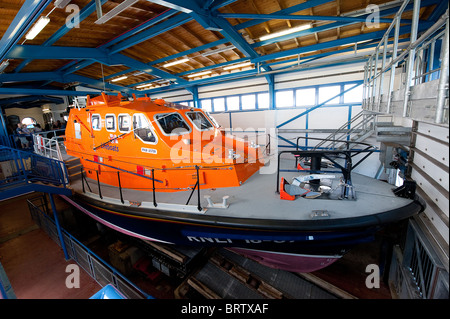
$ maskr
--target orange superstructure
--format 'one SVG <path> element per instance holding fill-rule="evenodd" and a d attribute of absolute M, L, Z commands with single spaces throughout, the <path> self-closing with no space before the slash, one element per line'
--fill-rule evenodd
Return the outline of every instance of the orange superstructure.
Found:
<path fill-rule="evenodd" d="M 198 181 L 201 188 L 235 187 L 240 185 L 258 170 L 263 165 L 259 148 L 252 143 L 225 135 L 212 118 L 200 109 L 177 105 L 160 100 L 153 101 L 149 98 L 135 98 L 131 101 L 123 101 L 121 96 L 110 96 L 104 94 L 92 99 L 88 96 L 86 108 L 71 108 L 66 130 L 66 148 L 69 155 L 79 157 L 87 176 L 100 181 L 115 186 L 131 188 L 151 191 L 155 187 L 156 191 L 176 191 L 192 189 Z"/>

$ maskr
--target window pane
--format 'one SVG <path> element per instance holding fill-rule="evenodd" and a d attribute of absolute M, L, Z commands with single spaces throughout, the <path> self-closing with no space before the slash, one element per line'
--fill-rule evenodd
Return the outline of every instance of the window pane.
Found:
<path fill-rule="evenodd" d="M 212 110 L 211 105 L 211 100 L 209 99 L 204 99 L 206 100 L 201 100 L 201 108 L 206 111 L 210 112 Z"/>
<path fill-rule="evenodd" d="M 242 109 L 245 110 L 251 109 L 255 109 L 256 98 L 255 95 L 251 94 L 253 95 L 245 95 L 241 96 Z"/>
<path fill-rule="evenodd" d="M 310 88 L 306 89 L 300 89 L 296 91 L 296 106 L 312 106 L 316 104 L 315 101 L 315 95 L 316 89 L 314 88 Z"/>
<path fill-rule="evenodd" d="M 119 131 L 124 132 L 128 132 L 130 129 L 130 116 L 128 115 L 119 115 L 118 120 Z"/>
<path fill-rule="evenodd" d="M 239 97 L 237 96 L 233 96 L 231 97 L 227 97 L 227 110 L 239 110 Z"/>
<path fill-rule="evenodd" d="M 187 112 L 186 114 L 190 120 L 191 120 L 198 130 L 208 130 L 214 126 L 207 120 L 207 119 L 203 113 L 199 112 Z"/>
<path fill-rule="evenodd" d="M 213 99 L 214 111 L 215 112 L 221 111 L 225 111 L 225 99 L 223 98 L 215 98 L 217 99 Z"/>
<path fill-rule="evenodd" d="M 101 126 L 100 115 L 92 115 L 92 128 L 95 130 L 100 130 L 101 128 Z"/>
<path fill-rule="evenodd" d="M 320 87 L 319 90 L 319 104 L 324 102 L 340 93 L 340 86 L 327 86 L 325 87 Z M 336 98 L 326 103 L 327 104 L 339 104 L 339 97 L 336 97 Z"/>
<path fill-rule="evenodd" d="M 282 91 L 276 92 L 276 106 L 277 108 L 288 107 L 292 107 L 293 105 L 293 91 L 289 90 L 290 91 Z"/>
<path fill-rule="evenodd" d="M 156 139 L 151 130 L 150 131 L 150 126 L 148 121 L 146 117 L 142 114 L 135 114 L 133 117 L 133 121 L 134 133 L 138 138 L 145 142 L 152 142 L 152 143 L 156 141 Z"/>
<path fill-rule="evenodd" d="M 257 95 L 258 99 L 258 109 L 268 109 L 270 105 L 269 93 L 261 93 Z"/>
<path fill-rule="evenodd" d="M 175 134 L 179 135 L 184 134 L 190 131 L 190 127 L 189 126 L 181 116 L 177 113 L 171 113 L 169 114 L 158 114 L 157 113 L 156 118 L 162 130 L 167 134 Z"/>
<path fill-rule="evenodd" d="M 115 116 L 111 115 L 106 115 L 105 120 L 105 125 L 107 130 L 110 131 L 114 131 L 116 130 L 115 125 Z"/>
<path fill-rule="evenodd" d="M 363 87 L 364 86 L 360 85 L 344 94 L 344 103 L 362 103 Z M 347 90 L 354 86 L 356 84 L 349 84 L 344 86 L 344 90 Z"/>

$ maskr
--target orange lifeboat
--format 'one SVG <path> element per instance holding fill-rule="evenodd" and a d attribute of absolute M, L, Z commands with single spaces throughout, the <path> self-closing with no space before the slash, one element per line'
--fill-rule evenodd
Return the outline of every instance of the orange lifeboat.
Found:
<path fill-rule="evenodd" d="M 98 180 L 109 185 L 135 189 L 152 191 L 155 182 L 155 190 L 161 192 L 170 192 L 183 191 L 194 188 L 198 182 L 202 189 L 207 188 L 236 187 L 240 185 L 256 172 L 263 164 L 262 156 L 259 148 L 252 143 L 225 134 L 210 115 L 202 110 L 166 102 L 160 99 L 152 101 L 149 97 L 122 100 L 122 95 L 114 96 L 103 94 L 94 98 L 87 97 L 86 108 L 75 108 L 71 109 L 66 129 L 66 140 L 65 144 L 68 154 L 80 158 L 87 177 Z"/>

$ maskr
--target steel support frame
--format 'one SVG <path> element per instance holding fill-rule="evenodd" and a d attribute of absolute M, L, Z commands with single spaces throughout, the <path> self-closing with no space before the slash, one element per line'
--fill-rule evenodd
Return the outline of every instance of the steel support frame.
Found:
<path fill-rule="evenodd" d="M 8 53 L 13 49 L 16 44 L 26 33 L 40 15 L 44 10 L 51 2 L 51 0 L 40 1 L 32 0 L 26 0 L 8 28 L 0 40 L 0 62 L 6 58 Z"/>
<path fill-rule="evenodd" d="M 441 50 L 441 67 L 439 83 L 438 89 L 437 106 L 436 110 L 435 123 L 440 124 L 444 122 L 444 112 L 445 100 L 449 98 L 448 91 L 449 93 L 449 17 L 447 16 L 446 20 L 445 31 L 443 40 L 443 44 Z M 447 13 L 448 15 L 448 8 Z"/>
<path fill-rule="evenodd" d="M 303 112 L 284 122 L 276 126 L 277 130 L 278 129 L 307 114 L 318 108 L 319 108 L 323 106 L 327 103 L 338 97 L 342 96 L 346 93 L 363 84 L 363 81 L 355 81 L 355 85 L 350 88 L 346 90 L 340 90 L 342 91 L 338 94 L 332 97 L 321 103 L 320 103 L 315 106 L 310 108 Z"/>
<path fill-rule="evenodd" d="M 409 104 L 409 100 L 411 92 L 411 84 L 412 76 L 414 65 L 416 49 L 412 47 L 409 52 L 406 67 L 406 74 L 404 95 L 403 104 L 403 111 L 402 113 L 403 117 L 407 117 L 409 114 L 409 110 L 408 108 Z M 413 19 L 412 26 L 411 24 L 410 42 L 413 43 L 417 40 L 418 28 L 419 17 L 420 9 L 420 0 L 414 0 Z"/>

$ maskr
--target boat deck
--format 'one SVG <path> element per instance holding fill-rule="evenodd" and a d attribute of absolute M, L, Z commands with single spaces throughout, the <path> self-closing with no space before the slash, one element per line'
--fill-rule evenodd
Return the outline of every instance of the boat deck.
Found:
<path fill-rule="evenodd" d="M 294 200 L 281 200 L 279 195 L 276 191 L 276 173 L 270 174 L 264 174 L 257 172 L 239 187 L 235 187 L 200 190 L 201 212 L 197 208 L 197 189 L 192 195 L 189 205 L 185 205 L 192 191 L 166 192 L 156 192 L 156 200 L 159 210 L 163 210 L 217 216 L 244 218 L 288 220 L 311 220 L 313 211 L 320 210 L 326 211 L 331 219 L 365 216 L 392 210 L 408 205 L 412 200 L 395 196 L 392 191 L 393 185 L 360 174 L 352 173 L 352 180 L 356 195 L 356 199 L 324 199 L 320 198 L 308 199 L 299 196 Z M 138 206 L 144 208 L 154 208 L 151 180 L 147 191 L 128 189 L 122 189 L 124 204 L 120 203 L 120 188 L 100 183 L 102 201 L 115 205 L 130 206 Z M 95 199 L 99 198 L 97 180 L 85 178 L 91 189 L 91 193 L 85 183 L 85 195 Z M 221 205 L 224 196 L 229 196 L 227 203 L 229 208 L 208 207 L 207 195 L 211 197 L 212 202 Z M 336 193 L 340 193 L 339 179 L 342 174 L 335 173 L 336 178 L 332 179 L 331 190 L 335 190 L 332 197 L 337 197 Z M 280 172 L 280 176 L 291 182 L 293 177 L 302 175 L 298 172 Z M 82 183 L 81 179 L 71 183 L 72 190 L 82 193 Z M 293 162 L 290 166 L 283 162 L 283 167 L 294 167 Z"/>

